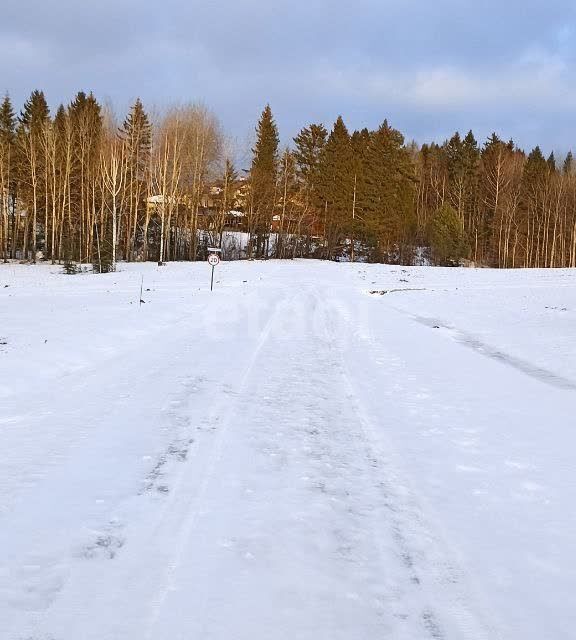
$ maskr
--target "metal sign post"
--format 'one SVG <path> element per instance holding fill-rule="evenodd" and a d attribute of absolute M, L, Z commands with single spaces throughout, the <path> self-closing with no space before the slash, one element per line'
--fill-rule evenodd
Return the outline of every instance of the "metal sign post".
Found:
<path fill-rule="evenodd" d="M 219 264 L 220 260 L 218 253 L 222 250 L 218 248 L 208 248 L 210 253 L 207 260 L 211 267 L 211 283 L 210 290 L 213 291 L 214 271 L 215 267 Z"/>

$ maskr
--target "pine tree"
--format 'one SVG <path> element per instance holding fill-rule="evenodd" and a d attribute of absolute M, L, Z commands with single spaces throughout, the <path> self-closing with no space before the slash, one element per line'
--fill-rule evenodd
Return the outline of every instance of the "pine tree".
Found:
<path fill-rule="evenodd" d="M 234 205 L 234 197 L 239 177 L 233 162 L 230 158 L 226 158 L 220 180 L 220 191 L 216 224 L 216 229 L 218 246 L 222 249 L 224 227 L 226 222 L 226 217 L 231 209 Z"/>
<path fill-rule="evenodd" d="M 447 162 L 448 186 L 448 196 L 451 204 L 460 219 L 463 227 L 464 225 L 464 203 L 466 172 L 464 149 L 464 144 L 458 132 L 456 132 L 448 142 L 444 144 L 444 150 L 446 154 Z"/>
<path fill-rule="evenodd" d="M 297 188 L 296 169 L 296 164 L 294 155 L 287 147 L 282 154 L 280 163 L 279 180 L 279 212 L 275 219 L 277 222 L 277 238 L 275 250 L 275 257 L 280 258 L 285 258 L 287 251 L 287 247 L 286 238 L 287 234 L 294 230 L 290 230 L 290 226 L 293 219 L 294 205 L 294 201 Z"/>
<path fill-rule="evenodd" d="M 371 140 L 371 133 L 365 128 L 360 131 L 354 131 L 351 137 L 353 189 L 353 197 L 351 215 L 345 226 L 345 233 L 349 239 L 350 253 L 350 259 L 353 263 L 356 258 L 357 248 L 356 246 L 358 241 L 362 241 L 365 235 L 365 222 L 359 214 L 358 207 L 360 192 L 365 181 L 365 173 L 367 166 L 367 155 Z"/>
<path fill-rule="evenodd" d="M 318 177 L 318 194 L 323 207 L 325 245 L 323 258 L 334 259 L 340 257 L 343 252 L 346 224 L 351 217 L 354 204 L 354 187 L 353 154 L 350 135 L 340 115 L 336 121 L 322 153 Z"/>
<path fill-rule="evenodd" d="M 475 223 L 475 218 L 477 213 L 480 151 L 476 140 L 472 131 L 470 130 L 463 140 L 462 150 L 463 154 L 465 182 L 464 221 L 464 228 L 471 231 Z"/>
<path fill-rule="evenodd" d="M 19 123 L 17 135 L 19 156 L 18 161 L 19 166 L 20 190 L 24 200 L 27 212 L 23 246 L 24 254 L 28 254 L 28 233 L 31 237 L 30 248 L 33 260 L 35 264 L 38 246 L 38 220 L 43 210 L 46 214 L 46 199 L 45 168 L 46 160 L 43 151 L 43 140 L 45 133 L 45 129 L 50 119 L 48 106 L 43 92 L 35 90 L 26 102 L 18 119 Z"/>
<path fill-rule="evenodd" d="M 297 255 L 298 249 L 301 256 L 309 254 L 318 225 L 318 221 L 324 218 L 324 204 L 318 192 L 318 184 L 323 153 L 327 142 L 328 132 L 322 124 L 312 124 L 303 128 L 293 140 L 295 145 L 293 153 L 296 175 L 298 194 L 298 221 L 296 230 L 298 239 L 293 246 L 293 256 Z"/>
<path fill-rule="evenodd" d="M 477 200 L 478 168 L 479 158 L 479 152 L 477 143 L 471 130 L 462 140 L 458 132 L 443 146 L 446 156 L 447 177 L 448 181 L 447 189 L 449 202 L 456 211 L 463 230 L 472 230 L 474 226 Z"/>
<path fill-rule="evenodd" d="M 8 93 L 4 98 L 0 106 L 0 142 L 7 144 L 13 144 L 15 141 L 17 120 L 13 109 L 11 100 Z"/>
<path fill-rule="evenodd" d="M 136 259 L 137 253 L 136 241 L 138 229 L 138 221 L 145 213 L 146 204 L 145 199 L 146 180 L 149 167 L 152 139 L 152 131 L 150 122 L 139 97 L 132 107 L 119 132 L 121 138 L 125 145 L 126 151 L 127 176 L 125 188 L 129 211 L 126 228 L 126 240 L 125 253 L 127 260 Z"/>
<path fill-rule="evenodd" d="M 68 112 L 62 103 L 57 110 L 53 124 L 55 138 L 54 161 L 55 183 L 53 196 L 55 200 L 54 204 L 55 218 L 52 229 L 52 262 L 63 259 L 63 245 L 71 247 L 71 242 L 68 236 L 70 224 L 66 224 L 66 214 L 70 205 L 68 194 L 71 166 L 71 132 Z"/>
<path fill-rule="evenodd" d="M 542 245 L 542 234 L 546 232 L 545 223 L 548 209 L 547 200 L 549 193 L 548 187 L 550 175 L 550 165 L 543 155 L 540 147 L 536 146 L 529 154 L 525 163 L 522 176 L 522 204 L 525 214 L 525 233 L 527 237 L 526 247 L 525 266 L 530 267 L 537 267 L 544 266 L 543 256 L 546 250 Z"/>
<path fill-rule="evenodd" d="M 429 230 L 430 245 L 432 250 L 432 256 L 436 264 L 448 266 L 457 265 L 462 257 L 467 256 L 467 248 L 465 236 L 461 224 L 460 216 L 457 211 L 447 203 L 446 203 L 436 211 L 430 223 Z"/>
<path fill-rule="evenodd" d="M 564 161 L 562 171 L 564 175 L 571 175 L 573 171 L 574 167 L 574 159 L 572 151 L 569 151 Z"/>
<path fill-rule="evenodd" d="M 408 152 L 404 146 L 404 139 L 400 132 L 394 129 L 385 121 L 377 131 L 373 133 L 366 154 L 365 166 L 359 204 L 373 251 L 372 258 L 378 260 L 383 258 L 389 261 L 401 261 L 405 259 L 404 252 L 409 247 L 411 236 L 415 233 L 414 189 L 415 181 L 414 168 Z"/>
<path fill-rule="evenodd" d="M 267 104 L 262 114 L 256 129 L 256 143 L 252 150 L 253 156 L 250 174 L 250 239 L 249 254 L 250 258 L 254 249 L 256 258 L 267 256 L 268 251 L 267 247 L 272 220 L 277 198 L 278 158 L 279 137 L 277 127 L 272 114 L 271 108 Z"/>
<path fill-rule="evenodd" d="M 3 261 L 7 263 L 8 257 L 13 254 L 14 243 L 16 191 L 17 178 L 16 167 L 16 119 L 10 98 L 7 94 L 0 105 L 0 236 L 2 240 Z M 9 246 L 9 238 L 12 233 L 12 247 Z"/>
<path fill-rule="evenodd" d="M 38 135 L 41 134 L 43 126 L 49 120 L 49 108 L 43 92 L 38 90 L 34 90 L 26 102 L 18 120 L 24 131 Z"/>
<path fill-rule="evenodd" d="M 296 164 L 296 169 L 298 177 L 301 181 L 308 192 L 314 191 L 318 177 L 319 166 L 321 161 L 321 156 L 327 141 L 328 133 L 325 127 L 321 124 L 312 124 L 307 127 L 303 128 L 293 140 L 295 144 L 294 157 Z"/>
<path fill-rule="evenodd" d="M 527 185 L 530 183 L 535 184 L 543 181 L 549 168 L 550 168 L 549 161 L 545 159 L 539 146 L 536 146 L 530 153 L 527 158 L 526 164 L 524 169 L 523 180 Z"/>
<path fill-rule="evenodd" d="M 80 91 L 68 108 L 71 133 L 71 155 L 72 165 L 70 175 L 71 203 L 72 201 L 70 239 L 74 246 L 67 249 L 78 255 L 79 261 L 90 260 L 94 251 L 95 221 L 101 198 L 101 190 L 97 186 L 97 176 L 99 175 L 103 132 L 103 120 L 100 106 L 92 93 L 87 95 Z"/>
<path fill-rule="evenodd" d="M 233 196 L 239 177 L 238 173 L 233 162 L 230 158 L 226 158 L 221 178 L 222 190 L 222 201 L 221 208 L 226 213 L 233 204 Z"/>
<path fill-rule="evenodd" d="M 480 177 L 482 185 L 481 199 L 482 209 L 479 213 L 479 219 L 475 229 L 473 261 L 493 265 L 498 265 L 498 231 L 504 216 L 514 173 L 514 143 L 505 143 L 494 132 L 485 143 L 481 153 Z"/>
<path fill-rule="evenodd" d="M 425 242 L 427 226 L 434 212 L 450 197 L 449 190 L 449 164 L 445 144 L 441 146 L 436 143 L 424 144 L 419 155 L 414 163 L 416 175 L 419 181 L 417 196 L 416 212 L 417 220 L 417 236 L 420 242 Z"/>

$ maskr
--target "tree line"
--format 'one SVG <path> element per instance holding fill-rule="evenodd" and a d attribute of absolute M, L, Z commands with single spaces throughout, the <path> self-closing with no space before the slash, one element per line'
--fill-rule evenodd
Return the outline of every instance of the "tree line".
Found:
<path fill-rule="evenodd" d="M 112 270 L 117 260 L 173 260 L 194 259 L 198 252 L 197 220 L 203 194 L 220 154 L 222 136 L 217 118 L 205 107 L 194 104 L 170 108 L 153 125 L 140 100 L 136 101 L 123 122 L 117 123 L 111 113 L 100 105 L 92 94 L 79 93 L 68 106 L 60 106 L 52 118 L 43 92 L 34 91 L 17 117 L 8 96 L 0 107 L 0 249 L 4 259 L 21 259 L 33 262 L 40 258 L 55 262 L 92 263 L 98 271 Z"/>
<path fill-rule="evenodd" d="M 455 134 L 442 144 L 407 143 L 403 135 L 386 121 L 376 130 L 349 131 L 340 116 L 330 131 L 322 124 L 309 124 L 298 133 L 290 147 L 281 148 L 278 130 L 270 106 L 266 106 L 257 125 L 250 165 L 239 172 L 226 151 L 225 138 L 216 116 L 202 105 L 192 104 L 165 109 L 162 115 L 152 119 L 138 99 L 121 123 L 90 94 L 78 93 L 72 102 L 51 114 L 43 92 L 34 91 L 17 116 L 7 95 L 0 106 L 0 254 L 4 259 L 45 260 L 73 265 L 90 262 L 97 271 L 113 270 L 117 260 L 204 260 L 209 245 L 225 247 L 226 236 L 242 238 L 239 257 L 258 258 L 313 257 L 332 260 L 356 260 L 410 264 L 421 260 L 444 265 L 468 262 L 495 267 L 576 267 L 576 173 L 571 152 L 559 166 L 553 154 L 545 158 L 539 146 L 528 153 L 493 134 L 481 145 L 472 134 Z"/>

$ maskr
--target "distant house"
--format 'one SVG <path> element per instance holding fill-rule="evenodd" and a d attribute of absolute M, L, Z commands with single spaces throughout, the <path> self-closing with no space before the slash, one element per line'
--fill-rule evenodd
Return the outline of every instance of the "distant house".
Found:
<path fill-rule="evenodd" d="M 147 198 L 147 206 L 149 209 L 153 209 L 157 208 L 162 205 L 167 204 L 179 204 L 183 202 L 178 202 L 178 199 L 170 196 L 167 197 L 161 194 L 157 195 L 152 195 Z"/>
<path fill-rule="evenodd" d="M 239 227 L 243 225 L 246 215 L 244 212 L 237 210 L 231 210 L 226 213 L 225 218 L 225 227 Z"/>

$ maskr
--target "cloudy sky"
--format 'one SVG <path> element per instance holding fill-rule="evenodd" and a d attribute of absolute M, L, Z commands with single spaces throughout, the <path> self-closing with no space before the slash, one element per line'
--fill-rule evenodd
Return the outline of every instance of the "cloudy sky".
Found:
<path fill-rule="evenodd" d="M 386 117 L 411 140 L 441 140 L 456 130 L 473 129 L 480 140 L 494 130 L 526 147 L 539 143 L 548 151 L 576 147 L 576 3 L 572 0 L 375 0 L 149 0 L 2 0 L 0 19 L 0 89 L 9 91 L 18 106 L 35 87 L 44 89 L 51 104 L 69 101 L 77 89 L 92 90 L 101 100 L 110 99 L 121 113 L 138 95 L 149 105 L 162 105 L 172 101 L 202 100 L 218 114 L 226 131 L 240 139 L 247 139 L 264 104 L 270 101 L 285 141 L 311 121 L 331 123 L 340 112 L 350 128 L 375 127 Z"/>

